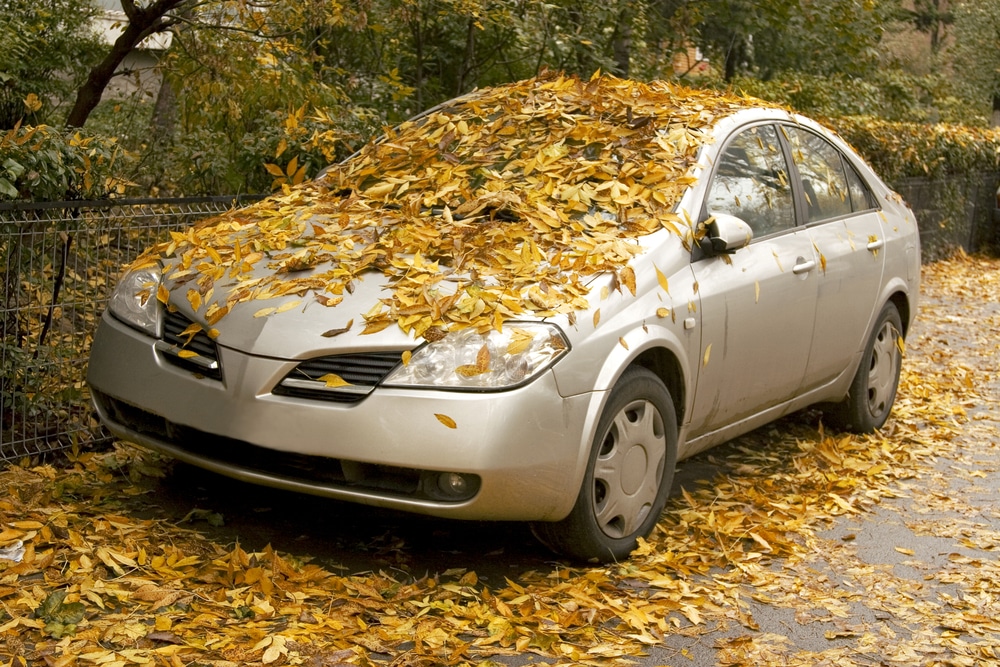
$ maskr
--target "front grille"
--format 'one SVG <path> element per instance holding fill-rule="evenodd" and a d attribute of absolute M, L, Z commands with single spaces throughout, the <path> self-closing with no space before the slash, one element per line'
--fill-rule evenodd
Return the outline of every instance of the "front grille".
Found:
<path fill-rule="evenodd" d="M 374 352 L 373 353 L 342 355 L 323 357 L 308 360 L 301 363 L 278 384 L 273 393 L 286 396 L 324 400 L 345 403 L 353 403 L 363 400 L 402 360 L 402 352 Z M 334 374 L 349 384 L 340 386 L 328 386 L 327 381 L 320 379 Z"/>
<path fill-rule="evenodd" d="M 193 322 L 181 313 L 176 311 L 165 313 L 163 340 L 167 345 L 158 347 L 167 361 L 172 364 L 206 377 L 217 380 L 222 380 L 222 370 L 217 346 L 203 329 L 192 335 L 181 335 Z M 183 350 L 195 353 L 198 357 L 186 357 L 179 354 Z"/>

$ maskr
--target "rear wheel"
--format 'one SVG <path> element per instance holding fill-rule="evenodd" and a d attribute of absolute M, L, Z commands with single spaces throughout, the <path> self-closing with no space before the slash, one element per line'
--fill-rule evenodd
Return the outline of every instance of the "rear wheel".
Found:
<path fill-rule="evenodd" d="M 894 304 L 888 303 L 884 307 L 879 316 L 846 399 L 827 412 L 827 420 L 832 426 L 857 433 L 869 433 L 883 426 L 889 415 L 896 395 L 902 362 L 902 326 L 898 310 Z"/>
<path fill-rule="evenodd" d="M 634 367 L 627 370 L 613 388 L 599 423 L 581 490 L 569 516 L 558 522 L 533 524 L 533 531 L 541 541 L 556 552 L 579 560 L 600 562 L 627 558 L 637 544 L 637 538 L 647 536 L 657 523 L 669 493 L 676 461 L 677 441 L 677 422 L 670 394 L 660 379 L 646 368 Z"/>

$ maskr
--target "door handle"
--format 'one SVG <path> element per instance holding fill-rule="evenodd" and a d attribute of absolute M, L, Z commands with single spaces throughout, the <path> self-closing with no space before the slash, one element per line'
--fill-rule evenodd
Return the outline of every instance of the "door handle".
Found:
<path fill-rule="evenodd" d="M 806 260 L 803 258 L 799 258 L 793 268 L 793 273 L 798 275 L 810 272 L 815 268 L 816 264 L 815 260 Z"/>
<path fill-rule="evenodd" d="M 876 251 L 881 249 L 884 245 L 884 239 L 872 239 L 867 245 L 867 249 L 870 251 Z"/>

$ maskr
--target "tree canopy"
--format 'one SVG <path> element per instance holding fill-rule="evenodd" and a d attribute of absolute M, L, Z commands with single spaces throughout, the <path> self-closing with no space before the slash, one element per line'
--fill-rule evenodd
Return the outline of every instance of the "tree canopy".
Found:
<path fill-rule="evenodd" d="M 998 82 L 996 57 L 1000 2 L 869 0 L 771 0 L 767 2 L 692 0 L 376 0 L 283 3 L 275 0 L 121 0 L 116 39 L 102 41 L 92 26 L 99 10 L 91 0 L 8 0 L 9 11 L 0 23 L 0 120 L 7 129 L 18 123 L 80 126 L 85 133 L 114 137 L 137 158 L 131 179 L 147 192 L 183 194 L 264 190 L 315 175 L 320 168 L 349 154 L 384 127 L 474 88 L 522 80 L 548 69 L 589 78 L 596 70 L 642 80 L 696 80 L 698 85 L 749 92 L 818 116 L 873 115 L 896 121 L 948 120 L 985 125 Z M 138 87 L 130 98 L 107 93 L 130 55 L 143 50 L 156 56 L 154 87 Z M 932 66 L 922 71 L 893 49 L 894 40 L 925 51 Z M 151 52 L 142 41 L 158 33 L 170 33 L 170 48 Z"/>

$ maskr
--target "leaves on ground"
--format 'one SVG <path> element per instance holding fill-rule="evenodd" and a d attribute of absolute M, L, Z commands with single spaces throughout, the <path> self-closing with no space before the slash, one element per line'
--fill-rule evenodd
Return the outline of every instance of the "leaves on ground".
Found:
<path fill-rule="evenodd" d="M 532 653 L 538 665 L 623 665 L 652 648 L 669 646 L 673 636 L 714 637 L 719 665 L 995 665 L 1000 658 L 1000 511 L 995 506 L 1000 355 L 995 332 L 1000 330 L 1000 261 L 963 257 L 925 267 L 922 318 L 909 339 L 897 407 L 883 432 L 866 438 L 822 432 L 811 412 L 773 424 L 702 455 L 719 473 L 674 495 L 654 533 L 627 562 L 585 569 L 558 564 L 490 586 L 464 568 L 412 578 L 396 571 L 338 574 L 301 555 L 214 542 L 193 529 L 128 513 L 127 494 L 142 492 L 129 478 L 156 471 L 156 457 L 130 448 L 78 455 L 69 467 L 8 468 L 0 474 L 0 552 L 14 557 L 0 562 L 0 665 L 438 665 L 485 664 L 500 656 Z M 864 521 L 897 516 L 912 541 L 884 543 L 882 561 L 865 555 Z M 817 624 L 826 646 L 806 651 L 789 638 L 795 627 Z M 787 615 L 788 622 L 767 628 L 760 608 Z M 934 557 L 920 557 L 919 540 L 935 540 Z M 691 664 L 685 648 L 673 664 Z M 210 518 L 200 511 L 188 521 Z"/>

